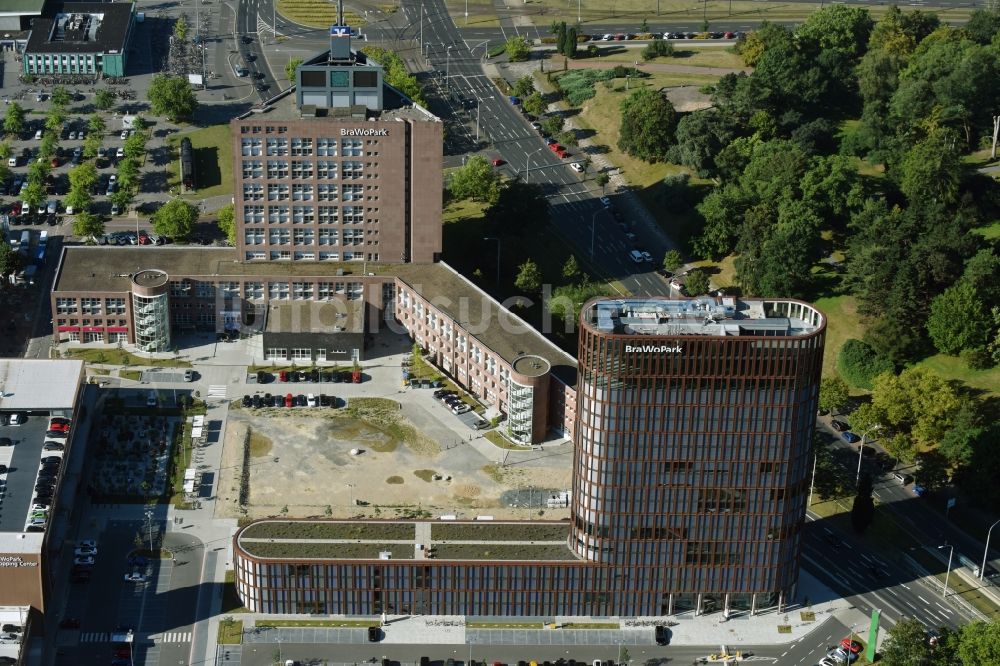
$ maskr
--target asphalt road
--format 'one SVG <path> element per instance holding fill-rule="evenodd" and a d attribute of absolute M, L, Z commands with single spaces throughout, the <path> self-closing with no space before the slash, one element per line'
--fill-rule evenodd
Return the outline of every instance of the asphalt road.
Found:
<path fill-rule="evenodd" d="M 281 89 L 267 64 L 261 40 L 258 35 L 258 17 L 272 12 L 269 0 L 244 0 L 237 3 L 235 26 L 237 50 L 239 54 L 233 54 L 228 60 L 227 76 L 233 73 L 233 65 L 241 65 L 250 70 L 249 77 L 254 85 L 262 85 L 266 89 L 256 91 L 261 100 L 267 100 Z"/>

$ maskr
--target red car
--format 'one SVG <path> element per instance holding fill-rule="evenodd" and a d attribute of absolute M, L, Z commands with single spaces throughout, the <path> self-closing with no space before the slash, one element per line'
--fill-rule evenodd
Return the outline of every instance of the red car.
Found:
<path fill-rule="evenodd" d="M 493 167 L 497 167 L 501 166 L 506 163 L 505 162 L 504 160 L 498 158 L 492 160 L 492 165 Z"/>
<path fill-rule="evenodd" d="M 68 433 L 70 429 L 70 425 L 67 423 L 51 423 L 49 427 L 49 431 L 55 431 L 64 433 Z"/>
<path fill-rule="evenodd" d="M 138 237 L 138 245 L 148 245 L 152 244 L 152 242 L 148 235 L 144 233 L 140 233 Z"/>
<path fill-rule="evenodd" d="M 853 654 L 858 654 L 862 651 L 863 647 L 861 643 L 853 640 L 849 637 L 845 637 L 840 643 L 840 647 L 845 650 L 849 650 Z"/>
<path fill-rule="evenodd" d="M 563 159 L 569 156 L 571 154 L 569 153 L 565 149 L 561 149 L 557 151 L 555 151 L 555 152 L 558 157 Z"/>
<path fill-rule="evenodd" d="M 288 408 L 292 407 L 294 404 L 294 398 L 292 394 L 288 393 L 285 397 L 285 407 Z"/>
<path fill-rule="evenodd" d="M 564 149 L 560 144 L 556 143 L 553 143 L 548 145 L 549 149 L 553 152 L 557 152 Z"/>
<path fill-rule="evenodd" d="M 282 382 L 287 382 L 288 380 L 288 375 L 287 371 L 283 370 L 279 372 L 279 381 Z"/>
<path fill-rule="evenodd" d="M 131 658 L 131 648 L 128 643 L 124 643 L 117 646 L 115 650 L 115 656 L 122 658 Z"/>

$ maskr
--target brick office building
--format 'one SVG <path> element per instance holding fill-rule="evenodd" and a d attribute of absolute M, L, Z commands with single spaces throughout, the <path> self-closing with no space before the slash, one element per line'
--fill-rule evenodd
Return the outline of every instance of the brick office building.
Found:
<path fill-rule="evenodd" d="M 801 527 L 805 516 L 811 435 L 814 427 L 825 332 L 825 317 L 809 304 L 784 300 L 696 299 L 602 300 L 590 303 L 581 314 L 570 523 L 501 523 L 353 522 L 349 539 L 336 521 L 325 521 L 325 535 L 284 522 L 274 531 L 270 521 L 258 521 L 240 530 L 234 539 L 237 590 L 247 607 L 257 612 L 374 614 L 381 612 L 482 615 L 665 615 L 691 611 L 755 612 L 784 604 L 798 578 Z"/>

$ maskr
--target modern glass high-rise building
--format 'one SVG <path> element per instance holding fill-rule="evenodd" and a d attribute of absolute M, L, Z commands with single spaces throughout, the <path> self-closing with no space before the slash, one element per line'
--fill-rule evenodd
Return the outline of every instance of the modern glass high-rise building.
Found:
<path fill-rule="evenodd" d="M 645 599 L 638 605 L 669 614 L 690 607 L 755 608 L 791 591 L 797 579 L 800 541 L 809 481 L 811 440 L 815 422 L 824 343 L 825 317 L 809 304 L 783 299 L 696 298 L 692 299 L 597 300 L 581 312 L 578 363 L 576 452 L 571 511 L 571 546 L 580 558 L 616 568 L 616 586 L 627 597 Z"/>
<path fill-rule="evenodd" d="M 424 614 L 646 616 L 715 611 L 753 612 L 782 607 L 798 580 L 801 526 L 804 522 L 826 318 L 810 304 L 784 299 L 699 298 L 695 299 L 597 300 L 586 305 L 581 313 L 574 436 L 573 483 L 569 522 L 365 521 L 350 523 L 350 539 L 343 539 L 345 526 L 337 521 L 302 528 L 293 521 L 260 521 L 243 528 L 234 539 L 237 590 L 249 609 L 260 612 L 373 614 L 385 611 Z M 541 386 L 544 363 L 525 355 L 511 372 L 511 403 Z M 511 410 L 512 427 L 528 433 L 542 418 L 526 408 Z"/>

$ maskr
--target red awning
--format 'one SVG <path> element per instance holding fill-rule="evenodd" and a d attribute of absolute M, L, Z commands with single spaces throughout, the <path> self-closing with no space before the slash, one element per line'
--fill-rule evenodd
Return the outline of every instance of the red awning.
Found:
<path fill-rule="evenodd" d="M 83 332 L 104 332 L 104 327 L 102 326 L 83 326 Z"/>
<path fill-rule="evenodd" d="M 107 332 L 112 333 L 128 333 L 128 327 L 110 326 L 106 328 Z"/>
<path fill-rule="evenodd" d="M 60 332 L 80 332 L 80 326 L 58 326 L 57 331 Z"/>

